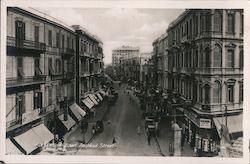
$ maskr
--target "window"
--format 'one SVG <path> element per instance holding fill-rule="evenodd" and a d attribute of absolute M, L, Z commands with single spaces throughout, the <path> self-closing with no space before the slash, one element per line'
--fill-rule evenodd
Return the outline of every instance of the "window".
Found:
<path fill-rule="evenodd" d="M 56 71 L 57 73 L 61 73 L 61 60 L 57 59 L 56 62 Z"/>
<path fill-rule="evenodd" d="M 195 34 L 197 37 L 198 33 L 198 20 L 199 18 L 197 14 L 195 17 Z"/>
<path fill-rule="evenodd" d="M 54 88 L 50 87 L 49 86 L 48 95 L 48 105 L 52 105 L 52 89 Z"/>
<path fill-rule="evenodd" d="M 74 49 L 74 39 L 72 37 L 72 42 L 71 46 L 73 47 L 70 48 Z"/>
<path fill-rule="evenodd" d="M 243 91 L 244 93 L 243 87 L 243 83 L 240 83 L 239 88 L 239 101 L 242 102 L 243 102 Z"/>
<path fill-rule="evenodd" d="M 229 84 L 227 88 L 228 92 L 227 90 L 227 98 L 228 102 L 229 102 L 233 103 L 234 101 L 234 85 L 233 84 Z"/>
<path fill-rule="evenodd" d="M 198 85 L 197 87 L 197 82 L 194 82 L 193 87 L 193 99 L 196 103 L 197 101 L 197 89 Z"/>
<path fill-rule="evenodd" d="M 25 40 L 25 23 L 21 21 L 17 21 L 15 22 L 16 32 L 16 37 L 17 41 Z"/>
<path fill-rule="evenodd" d="M 35 76 L 39 76 L 42 75 L 42 72 L 40 68 L 40 59 L 39 58 L 35 58 L 34 60 L 35 66 Z"/>
<path fill-rule="evenodd" d="M 70 48 L 70 40 L 68 36 L 67 39 L 67 48 Z"/>
<path fill-rule="evenodd" d="M 201 104 L 203 101 L 203 93 L 202 84 L 199 84 L 199 100 Z"/>
<path fill-rule="evenodd" d="M 194 67 L 198 67 L 198 59 L 199 55 L 198 57 L 199 53 L 197 48 L 195 51 L 194 63 Z"/>
<path fill-rule="evenodd" d="M 234 50 L 228 50 L 227 53 L 227 67 L 232 68 L 234 67 Z"/>
<path fill-rule="evenodd" d="M 35 42 L 39 42 L 39 26 L 35 26 L 34 29 L 34 38 Z"/>
<path fill-rule="evenodd" d="M 207 48 L 205 50 L 205 67 L 210 67 L 211 63 L 210 50 L 211 49 Z"/>
<path fill-rule="evenodd" d="M 240 26 L 240 31 L 241 35 L 243 35 L 244 29 L 244 17 L 243 13 L 241 13 Z"/>
<path fill-rule="evenodd" d="M 64 35 L 62 35 L 62 48 L 64 48 Z"/>
<path fill-rule="evenodd" d="M 207 31 L 211 31 L 211 17 L 210 13 L 206 13 L 205 18 L 205 30 Z"/>
<path fill-rule="evenodd" d="M 48 32 L 48 45 L 51 46 L 52 46 L 52 31 L 50 29 Z"/>
<path fill-rule="evenodd" d="M 211 103 L 210 102 L 210 87 L 207 83 L 204 88 L 205 90 L 205 104 Z"/>
<path fill-rule="evenodd" d="M 192 27 L 193 28 L 192 24 L 193 26 L 193 22 L 191 18 L 190 21 L 190 34 L 192 37 L 192 29 L 193 31 Z"/>
<path fill-rule="evenodd" d="M 234 34 L 235 30 L 235 14 L 231 12 L 230 11 L 227 15 L 227 32 L 231 34 Z"/>
<path fill-rule="evenodd" d="M 213 89 L 213 103 L 221 103 L 221 85 L 217 80 L 214 84 Z"/>
<path fill-rule="evenodd" d="M 42 108 L 42 92 L 34 92 L 33 100 L 34 102 L 34 109 Z"/>
<path fill-rule="evenodd" d="M 243 50 L 240 50 L 240 60 L 239 67 L 242 71 L 243 70 L 244 64 L 244 55 Z"/>
<path fill-rule="evenodd" d="M 222 50 L 220 46 L 219 45 L 215 45 L 214 53 L 213 60 L 213 67 L 221 67 L 222 65 Z"/>
<path fill-rule="evenodd" d="M 18 94 L 16 97 L 16 118 L 18 118 L 22 117 L 22 114 L 25 113 L 25 98 L 24 94 Z"/>
<path fill-rule="evenodd" d="M 49 58 L 48 61 L 48 71 L 50 75 L 54 74 L 54 71 L 52 63 L 52 58 Z"/>
<path fill-rule="evenodd" d="M 17 57 L 17 77 L 18 79 L 22 79 L 24 77 L 23 68 L 23 58 L 19 57 L 18 59 Z"/>
<path fill-rule="evenodd" d="M 222 16 L 220 12 L 219 11 L 215 11 L 214 16 L 214 31 L 217 32 L 222 32 Z"/>
<path fill-rule="evenodd" d="M 56 47 L 59 48 L 60 46 L 60 35 L 58 31 L 56 34 Z"/>

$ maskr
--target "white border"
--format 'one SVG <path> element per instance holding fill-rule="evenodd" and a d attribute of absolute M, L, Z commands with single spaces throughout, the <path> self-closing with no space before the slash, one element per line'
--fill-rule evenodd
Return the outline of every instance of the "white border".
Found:
<path fill-rule="evenodd" d="M 145 0 L 130 1 L 120 0 L 107 0 L 97 1 L 91 0 L 87 1 L 75 0 L 67 1 L 65 0 L 61 1 L 55 0 L 51 1 L 47 0 L 34 1 L 30 0 L 1 0 L 1 40 L 0 73 L 1 77 L 0 90 L 0 102 L 1 106 L 0 119 L 1 126 L 0 137 L 0 160 L 3 160 L 7 163 L 49 163 L 47 162 L 56 163 L 132 163 L 193 163 L 191 164 L 200 163 L 224 163 L 228 164 L 249 163 L 249 132 L 250 128 L 249 119 L 250 114 L 248 110 L 250 106 L 250 98 L 248 95 L 249 87 L 249 65 L 250 61 L 249 52 L 249 48 L 250 42 L 249 38 L 250 28 L 250 10 L 249 2 L 245 1 L 230 1 L 226 0 L 220 1 L 197 1 L 199 0 L 191 1 L 169 1 L 171 0 L 166 1 L 160 0 L 161 1 Z M 53 155 L 47 156 L 44 155 L 28 156 L 4 155 L 5 151 L 5 137 L 6 131 L 5 127 L 6 105 L 6 90 L 5 86 L 6 68 L 6 19 L 7 6 L 39 7 L 60 7 L 95 8 L 164 8 L 168 9 L 175 8 L 238 8 L 244 8 L 244 16 L 245 22 L 244 31 L 244 71 L 244 98 L 243 131 L 243 146 L 244 154 L 243 158 L 215 158 L 171 157 L 149 157 L 135 156 L 137 157 L 129 156 L 51 156 Z M 104 47 L 105 49 L 105 42 Z"/>

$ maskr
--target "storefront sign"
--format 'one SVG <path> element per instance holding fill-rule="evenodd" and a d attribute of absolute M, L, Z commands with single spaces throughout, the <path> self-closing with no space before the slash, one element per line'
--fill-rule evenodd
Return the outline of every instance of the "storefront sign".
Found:
<path fill-rule="evenodd" d="M 200 128 L 204 128 L 209 129 L 211 128 L 211 119 L 200 118 Z"/>
<path fill-rule="evenodd" d="M 36 109 L 30 112 L 25 112 L 27 113 L 22 114 L 22 124 L 26 124 L 39 118 L 40 108 Z"/>

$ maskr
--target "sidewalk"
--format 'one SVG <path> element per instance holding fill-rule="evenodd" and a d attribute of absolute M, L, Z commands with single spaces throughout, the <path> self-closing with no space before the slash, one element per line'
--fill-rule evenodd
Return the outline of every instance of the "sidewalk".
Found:
<path fill-rule="evenodd" d="M 107 104 L 107 100 L 104 100 L 104 102 L 102 102 L 101 106 L 97 107 L 96 110 L 95 116 L 91 116 L 85 120 L 90 124 L 88 124 L 88 128 L 85 134 L 85 143 L 91 142 L 93 138 L 92 126 L 96 124 L 96 122 L 103 119 L 108 109 L 109 108 Z M 66 143 L 73 143 L 77 142 L 78 143 L 83 142 L 83 134 L 80 125 L 76 125 L 71 131 L 65 134 L 64 138 Z"/>
<path fill-rule="evenodd" d="M 157 138 L 160 145 L 161 150 L 162 152 L 165 156 L 169 156 L 169 151 L 170 135 L 171 131 L 170 126 L 170 121 L 166 119 L 165 119 L 161 121 L 159 126 L 160 130 L 160 136 L 158 137 Z M 193 150 L 189 144 L 185 141 L 183 149 L 181 152 L 181 156 L 193 156 Z"/>

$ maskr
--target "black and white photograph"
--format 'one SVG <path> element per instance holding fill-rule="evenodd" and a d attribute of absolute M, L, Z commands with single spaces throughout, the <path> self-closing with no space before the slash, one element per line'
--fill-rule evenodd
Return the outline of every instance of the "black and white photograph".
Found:
<path fill-rule="evenodd" d="M 95 156 L 139 157 L 183 158 L 187 157 L 198 158 L 219 158 L 242 159 L 245 154 L 243 146 L 244 126 L 243 112 L 244 92 L 244 24 L 245 8 L 224 8 L 170 8 L 147 8 L 139 7 L 135 8 L 115 7 L 61 7 L 58 3 L 58 7 L 34 6 L 6 6 L 6 31 L 5 40 L 6 45 L 5 66 L 6 70 L 5 83 L 5 119 L 5 156 L 32 156 L 45 157 L 58 156 L 62 157 Z"/>

